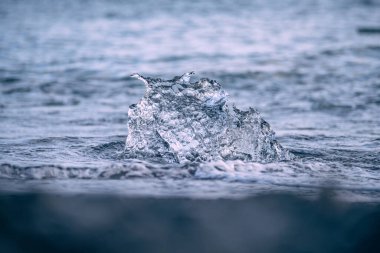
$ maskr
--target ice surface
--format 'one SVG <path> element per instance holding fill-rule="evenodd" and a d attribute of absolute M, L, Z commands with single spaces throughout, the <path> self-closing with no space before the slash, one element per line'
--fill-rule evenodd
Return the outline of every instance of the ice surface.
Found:
<path fill-rule="evenodd" d="M 131 158 L 158 158 L 168 162 L 175 163 L 221 160 L 237 160 L 263 162 L 269 162 L 290 159 L 292 155 L 278 143 L 270 126 L 255 109 L 251 108 L 247 111 L 240 110 L 227 102 L 228 94 L 222 89 L 220 84 L 214 80 L 202 79 L 196 82 L 190 82 L 190 78 L 194 73 L 190 72 L 170 80 L 157 79 L 144 77 L 138 74 L 131 75 L 145 83 L 146 89 L 144 97 L 136 104 L 130 105 L 128 113 L 128 136 L 126 142 L 125 153 Z"/>

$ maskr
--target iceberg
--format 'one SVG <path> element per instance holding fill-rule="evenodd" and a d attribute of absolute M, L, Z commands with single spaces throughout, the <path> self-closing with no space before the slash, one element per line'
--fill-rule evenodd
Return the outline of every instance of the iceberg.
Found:
<path fill-rule="evenodd" d="M 291 159 L 292 155 L 289 151 L 282 147 L 275 137 L 275 133 L 267 123 L 254 108 L 244 111 L 228 103 L 228 95 L 217 81 L 203 78 L 195 82 L 190 81 L 193 71 L 169 80 L 145 77 L 138 74 L 130 75 L 144 82 L 146 89 L 143 98 L 136 104 L 130 105 L 128 113 L 128 133 L 125 148 L 125 153 L 128 158 L 158 159 L 170 163 L 180 163 L 225 160 L 238 160 L 260 162 L 264 163 Z"/>

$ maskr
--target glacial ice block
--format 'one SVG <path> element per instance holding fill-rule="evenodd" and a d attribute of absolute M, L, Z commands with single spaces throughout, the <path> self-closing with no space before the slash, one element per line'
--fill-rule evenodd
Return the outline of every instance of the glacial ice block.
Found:
<path fill-rule="evenodd" d="M 194 72 L 190 72 L 170 80 L 166 80 L 144 77 L 135 73 L 131 76 L 144 82 L 146 89 L 145 94 L 139 102 L 130 106 L 128 113 L 128 135 L 126 140 L 125 153 L 129 158 L 158 159 L 171 163 L 195 162 L 217 160 L 237 160 L 261 162 L 265 163 L 280 160 L 290 159 L 292 155 L 277 142 L 269 124 L 263 119 L 255 109 L 251 108 L 246 112 L 228 104 L 227 94 L 215 80 L 203 79 L 196 82 L 190 82 L 190 77 Z"/>

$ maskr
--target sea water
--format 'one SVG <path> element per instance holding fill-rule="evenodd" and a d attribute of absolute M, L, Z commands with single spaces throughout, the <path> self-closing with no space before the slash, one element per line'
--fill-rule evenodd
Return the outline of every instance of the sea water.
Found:
<path fill-rule="evenodd" d="M 66 193 L 108 193 L 132 196 L 186 196 L 208 198 L 220 197 L 231 198 L 270 192 L 292 192 L 305 196 L 312 196 L 323 187 L 335 188 L 342 198 L 352 201 L 380 201 L 380 35 L 363 28 L 379 26 L 380 20 L 380 5 L 377 1 L 329 0 L 287 1 L 171 1 L 167 0 L 153 1 L 68 1 L 11 1 L 5 0 L 0 2 L 0 189 L 4 192 L 44 191 Z M 168 79 L 189 71 L 196 71 L 195 80 L 206 78 L 216 80 L 228 94 L 228 101 L 242 111 L 249 111 L 250 106 L 268 123 L 279 144 L 292 155 L 293 159 L 255 159 L 248 157 L 231 157 L 195 156 L 203 159 L 174 159 L 153 160 L 148 156 L 128 156 L 125 152 L 128 133 L 129 107 L 142 99 L 146 89 L 143 83 L 130 77 L 135 72 L 155 78 Z"/>

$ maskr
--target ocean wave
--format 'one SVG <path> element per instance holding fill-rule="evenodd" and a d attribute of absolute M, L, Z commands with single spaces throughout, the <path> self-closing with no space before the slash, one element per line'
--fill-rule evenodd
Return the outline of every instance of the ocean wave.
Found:
<path fill-rule="evenodd" d="M 258 184 L 270 186 L 299 187 L 307 187 L 318 188 L 327 186 L 331 188 L 351 190 L 361 190 L 380 191 L 378 180 L 375 175 L 376 171 L 364 171 L 360 169 L 354 169 L 346 170 L 337 163 L 326 163 L 321 160 L 313 160 L 301 159 L 289 161 L 266 163 L 235 161 L 214 161 L 198 163 L 172 164 L 165 164 L 145 161 L 134 159 L 127 159 L 122 162 L 110 164 L 102 166 L 74 166 L 52 165 L 24 166 L 5 164 L 0 164 L 0 179 L 19 180 L 64 180 L 69 179 L 92 180 L 120 180 L 147 179 L 184 180 L 184 182 L 189 182 L 195 180 L 214 182 L 246 183 L 253 186 Z"/>

